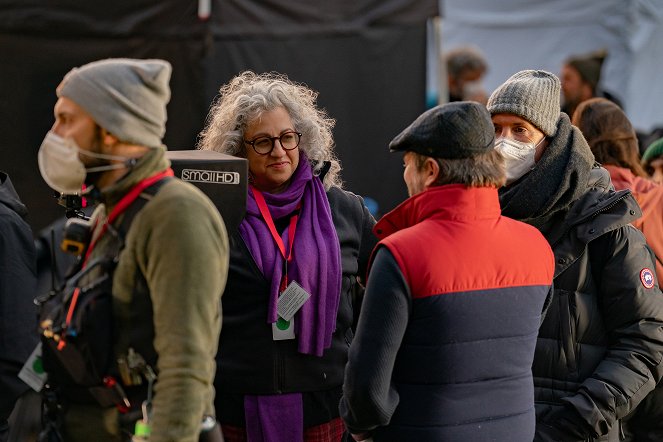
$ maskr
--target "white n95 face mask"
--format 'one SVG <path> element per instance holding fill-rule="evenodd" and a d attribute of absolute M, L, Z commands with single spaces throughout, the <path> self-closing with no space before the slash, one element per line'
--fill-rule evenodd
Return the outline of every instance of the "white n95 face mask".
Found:
<path fill-rule="evenodd" d="M 49 130 L 41 145 L 38 154 L 39 170 L 45 182 L 52 188 L 58 192 L 71 195 L 80 195 L 88 172 L 99 172 L 123 168 L 135 164 L 135 160 L 127 157 L 90 152 L 79 148 L 74 140 L 69 138 L 63 138 Z M 87 168 L 79 157 L 79 153 L 90 157 L 108 160 L 118 160 L 123 162 Z"/>
<path fill-rule="evenodd" d="M 498 138 L 495 143 L 495 149 L 502 154 L 505 160 L 506 176 L 506 184 L 508 185 L 519 179 L 535 167 L 535 155 L 537 146 L 545 137 L 538 143 L 528 143 L 506 138 Z"/>
<path fill-rule="evenodd" d="M 80 194 L 86 177 L 86 170 L 84 165 L 79 158 L 79 149 L 75 142 L 71 139 L 64 139 L 50 130 L 45 137 L 40 147 L 38 154 L 38 162 L 40 172 L 45 182 L 52 188 L 58 192 L 66 194 Z"/>

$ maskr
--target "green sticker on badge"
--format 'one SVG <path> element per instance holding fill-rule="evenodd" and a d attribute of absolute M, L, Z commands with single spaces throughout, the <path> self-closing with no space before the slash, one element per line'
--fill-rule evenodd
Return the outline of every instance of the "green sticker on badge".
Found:
<path fill-rule="evenodd" d="M 34 361 L 32 367 L 35 373 L 39 374 L 43 374 L 44 372 L 44 370 L 42 360 L 40 357 L 37 357 Z"/>
<path fill-rule="evenodd" d="M 276 323 L 276 325 L 278 329 L 283 331 L 288 329 L 290 325 L 290 321 L 288 321 L 280 317 L 279 317 Z"/>

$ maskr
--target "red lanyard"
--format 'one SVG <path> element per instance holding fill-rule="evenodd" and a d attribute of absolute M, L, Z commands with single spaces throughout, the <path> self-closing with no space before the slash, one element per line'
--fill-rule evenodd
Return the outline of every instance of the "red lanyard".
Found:
<path fill-rule="evenodd" d="M 131 204 L 141 193 L 145 189 L 165 177 L 174 175 L 173 169 L 169 168 L 165 170 L 141 181 L 128 192 L 118 203 L 111 212 L 107 220 L 102 227 L 100 232 L 93 240 L 89 246 L 87 251 L 81 268 L 84 268 L 91 253 L 98 240 L 103 236 L 107 229 L 109 224 L 112 224 Z M 75 309 L 80 291 L 78 286 L 73 293 L 71 304 L 67 314 L 66 321 L 67 327 L 69 326 Z M 64 347 L 64 341 L 60 341 L 58 348 Z"/>
<path fill-rule="evenodd" d="M 262 216 L 266 223 L 275 242 L 279 249 L 284 260 L 284 265 L 285 269 L 283 275 L 280 286 L 280 291 L 284 291 L 288 284 L 287 273 L 287 263 L 292 262 L 292 254 L 296 228 L 299 215 L 299 210 L 301 207 L 301 203 L 298 204 L 295 214 L 290 219 L 288 236 L 289 240 L 289 248 L 287 256 L 286 254 L 285 245 L 275 226 L 273 219 L 262 193 L 254 187 L 251 186 L 257 205 Z"/>
<path fill-rule="evenodd" d="M 90 255 L 98 240 L 103 236 L 107 229 L 109 224 L 112 224 L 133 202 L 145 189 L 165 177 L 170 176 L 174 176 L 174 171 L 170 168 L 165 170 L 141 181 L 135 186 L 118 202 L 109 215 L 100 232 L 91 243 L 86 253 L 84 263 L 86 262 Z"/>

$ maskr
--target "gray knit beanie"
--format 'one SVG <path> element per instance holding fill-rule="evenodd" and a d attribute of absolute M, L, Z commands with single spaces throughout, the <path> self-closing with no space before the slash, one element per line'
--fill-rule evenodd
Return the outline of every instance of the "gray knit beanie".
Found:
<path fill-rule="evenodd" d="M 165 133 L 165 124 L 167 119 L 166 106 L 170 99 L 169 81 L 172 69 L 167 61 L 155 59 L 149 60 L 127 59 L 107 59 L 93 62 L 71 70 L 65 77 L 57 89 L 57 97 L 66 97 L 80 106 L 103 128 L 123 142 L 155 148 L 163 146 L 162 139 Z"/>
<path fill-rule="evenodd" d="M 540 70 L 524 70 L 513 75 L 493 92 L 488 100 L 487 107 L 491 114 L 506 113 L 518 115 L 531 123 L 538 128 L 547 136 L 555 136 L 560 115 L 560 79 L 552 73 Z"/>

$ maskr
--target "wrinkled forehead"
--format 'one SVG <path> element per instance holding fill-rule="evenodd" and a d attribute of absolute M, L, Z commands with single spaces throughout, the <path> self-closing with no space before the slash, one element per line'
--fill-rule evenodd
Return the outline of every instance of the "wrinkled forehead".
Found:
<path fill-rule="evenodd" d="M 508 113 L 497 113 L 490 116 L 494 124 L 499 124 L 505 126 L 521 125 L 528 126 L 535 128 L 533 124 L 519 115 Z"/>
<path fill-rule="evenodd" d="M 92 119 L 92 117 L 80 106 L 72 100 L 66 97 L 58 97 L 58 99 L 54 107 L 54 115 L 56 118 L 65 116 L 72 117 L 76 117 L 80 116 Z"/>

